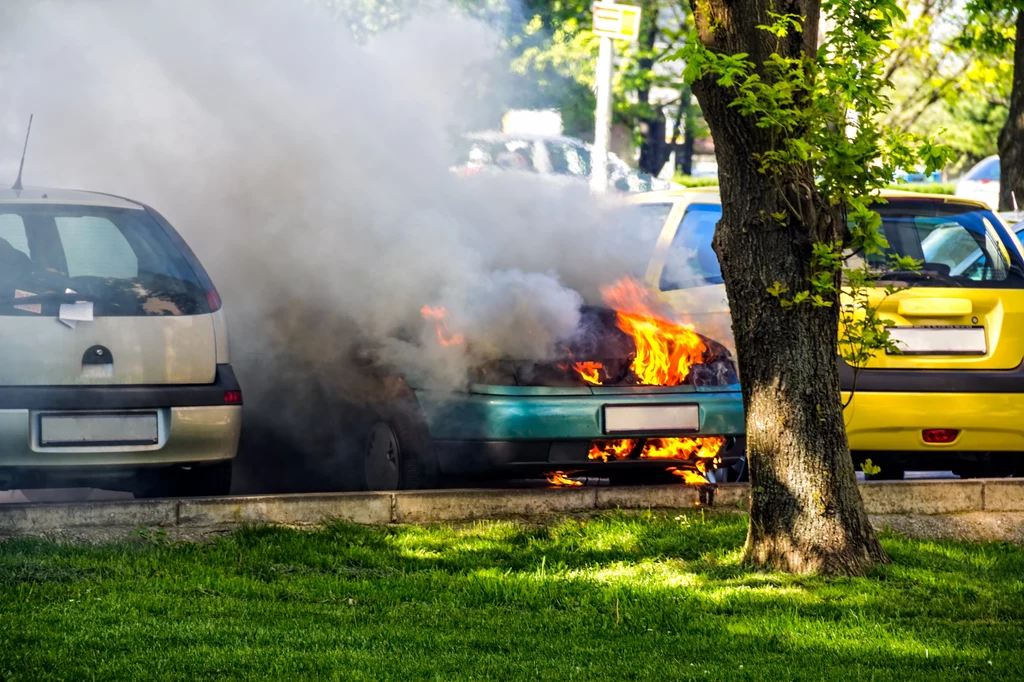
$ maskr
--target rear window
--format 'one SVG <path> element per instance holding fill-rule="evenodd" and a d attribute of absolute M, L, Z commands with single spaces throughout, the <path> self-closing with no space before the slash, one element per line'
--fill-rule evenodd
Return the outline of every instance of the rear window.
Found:
<path fill-rule="evenodd" d="M 994 157 L 986 159 L 975 166 L 969 171 L 965 175 L 963 179 L 973 181 L 1000 181 L 1000 162 L 998 157 Z"/>
<path fill-rule="evenodd" d="M 920 273 L 896 273 L 899 279 L 911 279 L 915 286 L 1024 287 L 1024 278 L 1016 256 L 1012 256 L 1001 235 L 998 220 L 990 211 L 932 201 L 908 201 L 894 200 L 887 204 L 875 206 L 882 218 L 882 230 L 890 246 L 886 254 L 869 256 L 868 263 L 883 272 L 889 269 L 890 255 L 910 256 L 922 262 Z"/>
<path fill-rule="evenodd" d="M 94 303 L 94 314 L 98 316 L 149 316 L 202 314 L 210 311 L 205 290 L 195 272 L 164 230 L 146 211 L 103 207 L 0 204 L 0 315 L 56 315 L 61 301 L 45 299 L 47 294 L 58 296 L 69 290 Z M 15 307 L 14 298 L 38 295 L 41 311 L 34 305 Z"/>

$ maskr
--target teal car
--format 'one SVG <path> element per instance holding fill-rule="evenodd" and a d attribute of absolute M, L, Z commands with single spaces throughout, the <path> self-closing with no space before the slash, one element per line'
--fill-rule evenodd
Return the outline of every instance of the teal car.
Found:
<path fill-rule="evenodd" d="M 704 350 L 681 384 L 673 386 L 638 385 L 632 366 L 637 350 L 628 336 L 615 327 L 613 311 L 590 309 L 584 312 L 604 330 L 599 349 L 567 349 L 567 358 L 543 364 L 505 360 L 476 369 L 463 391 L 442 391 L 414 386 L 398 375 L 384 377 L 386 399 L 378 406 L 365 443 L 364 462 L 368 490 L 432 489 L 448 478 L 487 477 L 518 478 L 557 473 L 586 473 L 619 480 L 636 480 L 656 476 L 678 481 L 668 470 L 691 481 L 696 468 L 710 481 L 737 480 L 745 471 L 744 421 L 740 389 L 732 356 L 725 347 L 703 336 Z M 600 367 L 600 386 L 583 376 L 592 367 Z M 591 361 L 585 365 L 571 360 L 585 355 Z"/>

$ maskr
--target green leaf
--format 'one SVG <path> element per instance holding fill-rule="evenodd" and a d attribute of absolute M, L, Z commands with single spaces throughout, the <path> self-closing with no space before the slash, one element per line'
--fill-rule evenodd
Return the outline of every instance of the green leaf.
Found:
<path fill-rule="evenodd" d="M 864 461 L 860 466 L 862 471 L 865 475 L 876 475 L 881 472 L 881 468 L 873 463 L 870 458 Z"/>

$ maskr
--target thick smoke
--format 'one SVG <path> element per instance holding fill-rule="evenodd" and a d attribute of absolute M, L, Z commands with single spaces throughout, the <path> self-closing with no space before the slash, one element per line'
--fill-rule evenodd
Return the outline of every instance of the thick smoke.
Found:
<path fill-rule="evenodd" d="M 595 301 L 599 285 L 643 268 L 653 242 L 612 228 L 585 186 L 555 185 L 530 177 L 462 177 L 450 172 L 452 139 L 458 131 L 495 126 L 501 114 L 500 36 L 485 23 L 437 9 L 358 45 L 345 27 L 307 3 L 215 0 L 78 0 L 37 2 L 15 0 L 0 9 L 0 178 L 14 177 L 28 113 L 37 116 L 25 172 L 26 184 L 105 191 L 145 201 L 164 213 L 195 249 L 225 298 L 232 334 L 232 352 L 247 398 L 247 443 L 280 452 L 271 478 L 282 488 L 291 484 L 281 466 L 348 472 L 336 455 L 353 451 L 368 381 L 352 356 L 368 346 L 378 361 L 419 382 L 446 388 L 461 384 L 473 362 L 501 356 L 543 360 L 576 329 L 583 300 Z M 444 347 L 419 311 L 425 305 L 445 307 L 447 324 L 466 338 L 459 348 Z M 351 480 L 332 479 L 328 484 L 357 486 L 358 471 Z"/>

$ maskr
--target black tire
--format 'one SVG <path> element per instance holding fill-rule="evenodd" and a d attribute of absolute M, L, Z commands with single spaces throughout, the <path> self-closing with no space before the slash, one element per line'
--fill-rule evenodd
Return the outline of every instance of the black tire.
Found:
<path fill-rule="evenodd" d="M 138 476 L 132 491 L 137 498 L 163 498 L 221 496 L 230 494 L 233 460 L 229 460 L 208 465 L 194 465 L 188 468 L 176 467 L 148 473 Z"/>
<path fill-rule="evenodd" d="M 715 481 L 718 483 L 732 483 L 749 482 L 749 473 L 745 456 L 727 466 L 714 470 Z"/>
<path fill-rule="evenodd" d="M 364 473 L 367 490 L 408 490 L 431 489 L 438 487 L 440 473 L 436 452 L 426 425 L 416 408 L 410 407 L 405 411 L 397 411 L 379 419 L 370 428 L 364 447 Z"/>

